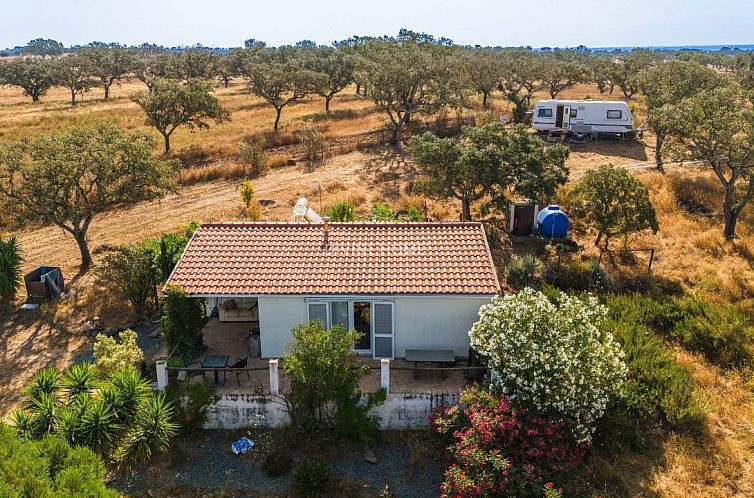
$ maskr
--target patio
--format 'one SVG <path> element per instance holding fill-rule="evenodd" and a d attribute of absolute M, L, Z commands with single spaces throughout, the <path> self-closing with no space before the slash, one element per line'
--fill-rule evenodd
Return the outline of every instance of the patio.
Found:
<path fill-rule="evenodd" d="M 261 394 L 270 392 L 269 359 L 250 358 L 250 349 L 249 340 L 251 324 L 246 322 L 220 322 L 218 318 L 212 318 L 203 328 L 203 343 L 207 348 L 206 355 L 227 355 L 231 365 L 236 358 L 248 358 L 248 367 L 259 369 L 240 373 L 237 381 L 235 372 L 225 372 L 226 381 L 223 385 L 223 371 L 219 375 L 221 384 L 216 388 L 219 394 Z M 413 364 L 402 360 L 390 360 L 390 392 L 395 393 L 413 393 L 434 394 L 459 393 L 468 383 L 465 377 L 465 372 L 458 370 L 450 370 L 446 372 L 432 371 L 420 371 L 417 379 L 414 378 Z M 365 356 L 360 359 L 370 367 L 370 373 L 361 380 L 360 387 L 364 392 L 376 391 L 380 386 L 380 361 Z M 280 392 L 286 392 L 288 380 L 285 375 L 284 360 L 280 359 Z M 206 379 L 212 380 L 212 372 L 207 372 Z M 459 362 L 456 366 L 466 366 Z"/>

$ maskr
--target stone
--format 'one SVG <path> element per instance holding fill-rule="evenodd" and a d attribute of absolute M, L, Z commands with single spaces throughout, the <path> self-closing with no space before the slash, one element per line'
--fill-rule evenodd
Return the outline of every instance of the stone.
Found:
<path fill-rule="evenodd" d="M 369 447 L 365 447 L 364 452 L 364 457 L 367 462 L 372 464 L 376 464 L 377 462 L 377 458 L 375 453 L 373 449 Z"/>

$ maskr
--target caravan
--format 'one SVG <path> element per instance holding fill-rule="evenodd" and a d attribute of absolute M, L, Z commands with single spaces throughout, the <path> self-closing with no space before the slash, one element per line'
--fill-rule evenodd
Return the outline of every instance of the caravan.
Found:
<path fill-rule="evenodd" d="M 627 103 L 623 101 L 562 100 L 543 100 L 536 103 L 533 112 L 533 127 L 539 131 L 565 131 L 575 133 L 630 133 L 634 131 L 632 113 Z"/>

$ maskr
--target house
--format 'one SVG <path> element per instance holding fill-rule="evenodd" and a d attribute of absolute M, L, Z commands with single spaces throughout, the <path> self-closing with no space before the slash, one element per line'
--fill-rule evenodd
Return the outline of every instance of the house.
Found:
<path fill-rule="evenodd" d="M 356 346 L 357 353 L 377 358 L 403 358 L 407 349 L 452 349 L 458 357 L 467 357 L 469 344 L 468 332 L 478 317 L 479 308 L 490 300 L 500 289 L 483 226 L 472 222 L 386 223 L 365 222 L 332 223 L 326 220 L 318 224 L 271 222 L 216 223 L 202 225 L 194 234 L 168 281 L 194 297 L 206 299 L 208 314 L 216 310 L 221 322 L 247 321 L 250 330 L 259 333 L 262 358 L 282 357 L 294 326 L 317 319 L 330 327 L 337 324 L 362 332 L 363 336 Z"/>

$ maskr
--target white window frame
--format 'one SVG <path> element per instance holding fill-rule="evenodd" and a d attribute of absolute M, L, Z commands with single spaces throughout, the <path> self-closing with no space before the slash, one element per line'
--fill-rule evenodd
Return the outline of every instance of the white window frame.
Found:
<path fill-rule="evenodd" d="M 615 120 L 621 120 L 623 119 L 623 115 L 622 110 L 618 109 L 608 109 L 606 115 L 606 119 Z M 618 113 L 618 117 L 611 117 L 611 113 Z"/>
<path fill-rule="evenodd" d="M 375 301 L 371 303 L 370 318 L 375 317 L 375 305 L 389 305 L 391 314 L 391 334 L 377 334 L 375 330 L 375 320 L 372 318 L 370 326 L 372 334 L 371 342 L 372 348 L 372 359 L 379 359 L 376 355 L 376 337 L 389 337 L 391 340 L 391 350 L 389 358 L 394 360 L 395 354 L 394 355 L 395 347 L 395 310 L 394 303 L 389 301 Z"/>

